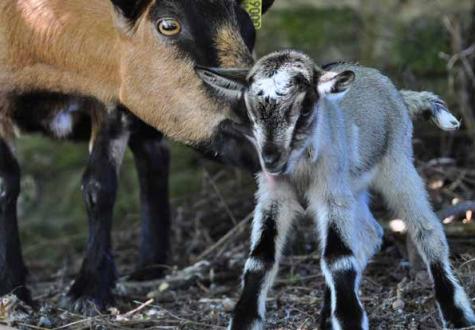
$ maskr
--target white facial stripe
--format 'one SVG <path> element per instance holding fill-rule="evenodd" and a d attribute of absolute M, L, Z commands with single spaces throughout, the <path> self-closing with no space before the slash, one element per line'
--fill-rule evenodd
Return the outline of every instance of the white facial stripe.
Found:
<path fill-rule="evenodd" d="M 263 91 L 261 92 L 265 93 L 261 97 L 268 97 L 273 99 L 277 99 L 282 96 L 278 95 L 285 95 L 289 92 L 290 80 L 291 76 L 289 74 L 287 70 L 279 70 L 276 74 L 269 78 L 265 78 L 257 80 L 252 88 L 257 92 Z"/>

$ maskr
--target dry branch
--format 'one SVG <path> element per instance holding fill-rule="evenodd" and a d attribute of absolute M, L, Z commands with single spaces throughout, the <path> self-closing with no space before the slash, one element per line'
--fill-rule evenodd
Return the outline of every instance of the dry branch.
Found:
<path fill-rule="evenodd" d="M 457 217 L 464 215 L 466 212 L 470 210 L 475 211 L 475 201 L 465 201 L 437 212 L 439 219 L 443 220 L 452 216 Z"/>
<path fill-rule="evenodd" d="M 218 249 L 229 243 L 232 239 L 234 237 L 240 233 L 245 227 L 251 218 L 253 214 L 254 213 L 251 213 L 242 220 L 235 226 L 226 234 L 213 245 L 211 246 L 207 249 L 195 259 L 196 261 L 205 259 L 214 252 Z"/>

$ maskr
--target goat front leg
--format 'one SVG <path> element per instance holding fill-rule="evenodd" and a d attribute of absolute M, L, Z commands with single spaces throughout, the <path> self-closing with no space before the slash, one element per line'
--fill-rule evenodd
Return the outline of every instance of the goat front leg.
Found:
<path fill-rule="evenodd" d="M 384 197 L 390 209 L 407 222 L 409 233 L 425 263 L 432 277 L 434 284 L 435 293 L 442 319 L 447 327 L 463 328 L 475 325 L 475 316 L 469 299 L 452 270 L 449 259 L 449 250 L 442 224 L 433 211 L 428 200 L 424 185 L 410 158 L 399 157 L 389 157 L 383 161 L 380 173 L 376 179 L 375 187 Z"/>
<path fill-rule="evenodd" d="M 116 271 L 111 250 L 111 231 L 113 211 L 118 183 L 118 173 L 129 136 L 128 128 L 124 127 L 123 113 L 113 110 L 104 118 L 96 135 L 82 183 L 83 197 L 87 211 L 89 232 L 85 256 L 80 271 L 68 293 L 66 298 L 63 302 L 64 307 L 81 314 L 93 315 L 100 311 L 104 310 L 113 303 L 112 289 L 114 288 L 116 279 Z"/>
<path fill-rule="evenodd" d="M 344 191 L 346 186 L 340 182 L 336 183 L 318 182 L 311 191 L 308 196 L 311 210 L 315 217 L 321 244 L 321 266 L 327 287 L 325 301 L 330 302 L 330 306 L 324 307 L 323 312 L 330 315 L 331 329 L 345 329 L 349 330 L 368 329 L 368 319 L 358 296 L 358 289 L 362 271 L 367 261 L 363 264 L 356 252 L 358 248 L 356 222 L 357 202 L 350 191 Z M 323 321 L 323 326 L 328 327 L 327 322 Z M 325 190 L 331 187 L 337 189 Z M 319 175 L 320 179 L 325 176 Z"/>
<path fill-rule="evenodd" d="M 136 119 L 129 142 L 129 146 L 133 153 L 140 185 L 141 215 L 141 231 L 140 256 L 138 268 L 129 278 L 133 280 L 149 280 L 161 277 L 168 257 L 170 246 L 169 242 L 170 232 L 170 209 L 168 189 L 170 154 L 168 145 L 163 140 L 162 134 L 155 129 Z"/>
<path fill-rule="evenodd" d="M 20 191 L 20 168 L 10 144 L 4 139 L 0 137 L 0 297 L 7 294 L 14 294 L 22 300 L 31 305 L 32 303 L 30 292 L 26 287 L 26 280 L 27 270 L 23 260 L 17 222 L 17 201 Z"/>
<path fill-rule="evenodd" d="M 265 312 L 265 303 L 268 291 L 272 285 L 278 269 L 278 265 L 291 223 L 295 218 L 300 210 L 294 191 L 286 182 L 277 182 L 270 189 L 262 175 L 259 181 L 258 203 L 255 212 L 252 227 L 250 252 L 244 268 L 242 293 L 235 308 L 233 318 L 228 329 L 237 330 L 256 330 L 264 328 Z"/>

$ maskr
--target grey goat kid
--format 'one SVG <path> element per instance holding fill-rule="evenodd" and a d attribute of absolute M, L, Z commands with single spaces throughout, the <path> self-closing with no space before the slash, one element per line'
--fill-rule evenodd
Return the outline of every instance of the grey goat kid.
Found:
<path fill-rule="evenodd" d="M 310 58 L 296 51 L 282 51 L 265 56 L 250 70 L 232 70 L 198 69 L 203 80 L 221 95 L 235 101 L 244 99 L 252 128 L 249 135 L 259 154 L 263 170 L 258 176 L 257 204 L 253 221 L 251 250 L 245 265 L 242 292 L 230 324 L 230 329 L 262 329 L 264 325 L 266 295 L 275 277 L 287 235 L 293 222 L 303 212 L 314 218 L 321 245 L 321 266 L 327 286 L 321 317 L 322 329 L 368 329 L 368 320 L 358 293 L 362 273 L 369 260 L 379 249 L 383 232 L 368 208 L 368 189 L 373 188 L 384 196 L 390 209 L 407 222 L 410 234 L 431 273 L 440 312 L 447 326 L 461 327 L 475 325 L 475 318 L 469 299 L 451 270 L 447 241 L 441 224 L 434 213 L 428 200 L 424 185 L 413 164 L 412 125 L 410 114 L 415 115 L 417 107 L 409 108 L 405 103 L 411 104 L 411 94 L 401 94 L 388 79 L 376 70 L 349 64 L 336 64 L 324 70 L 316 66 Z M 441 102 L 435 99 L 430 115 L 438 125 L 446 129 L 454 128 L 459 124 Z"/>

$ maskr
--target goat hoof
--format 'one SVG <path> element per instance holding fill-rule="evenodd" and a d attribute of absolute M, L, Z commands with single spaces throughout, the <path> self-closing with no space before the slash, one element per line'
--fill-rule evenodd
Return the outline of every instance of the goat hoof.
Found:
<path fill-rule="evenodd" d="M 449 321 L 446 322 L 446 328 L 449 329 L 470 329 L 474 328 L 475 324 L 475 319 L 472 317 L 468 318 L 462 315 L 457 315 L 459 316 L 454 316 L 453 320 Z"/>
<path fill-rule="evenodd" d="M 156 279 L 159 279 L 163 277 L 166 269 L 164 266 L 158 265 L 151 265 L 149 266 L 144 266 L 140 267 L 128 276 L 127 279 L 130 281 L 148 281 Z"/>
<path fill-rule="evenodd" d="M 17 297 L 20 300 L 27 305 L 35 309 L 38 307 L 36 302 L 32 299 L 30 291 L 25 285 L 14 285 L 11 287 L 1 283 L 1 278 L 0 281 L 0 297 L 4 296 L 13 295 Z M 7 281 L 6 281 L 2 283 L 7 283 Z"/>
<path fill-rule="evenodd" d="M 260 318 L 252 320 L 246 319 L 241 320 L 234 318 L 228 326 L 227 330 L 264 330 L 264 321 Z"/>
<path fill-rule="evenodd" d="M 319 325 L 319 330 L 332 330 L 332 326 L 331 324 L 330 317 L 326 316 L 321 319 Z"/>
<path fill-rule="evenodd" d="M 75 313 L 87 316 L 93 316 L 105 311 L 109 307 L 113 306 L 114 300 L 112 293 L 112 285 L 97 286 L 97 281 L 92 281 L 86 277 L 79 276 L 73 284 L 68 293 L 61 299 L 60 306 L 74 313 Z"/>
<path fill-rule="evenodd" d="M 113 300 L 112 298 L 105 300 L 98 300 L 97 298 L 82 296 L 84 297 L 74 297 L 68 294 L 63 297 L 60 302 L 60 306 L 65 309 L 73 313 L 78 314 L 85 316 L 95 316 L 100 314 L 105 311 L 109 307 L 113 305 Z"/>
<path fill-rule="evenodd" d="M 11 301 L 15 304 L 19 303 L 34 310 L 38 310 L 39 304 L 31 298 L 31 294 L 29 290 L 25 287 L 21 287 L 13 290 L 5 291 L 0 291 L 3 292 L 8 292 L 4 294 L 0 294 L 0 298 L 2 299 L 6 299 L 7 306 Z"/>

